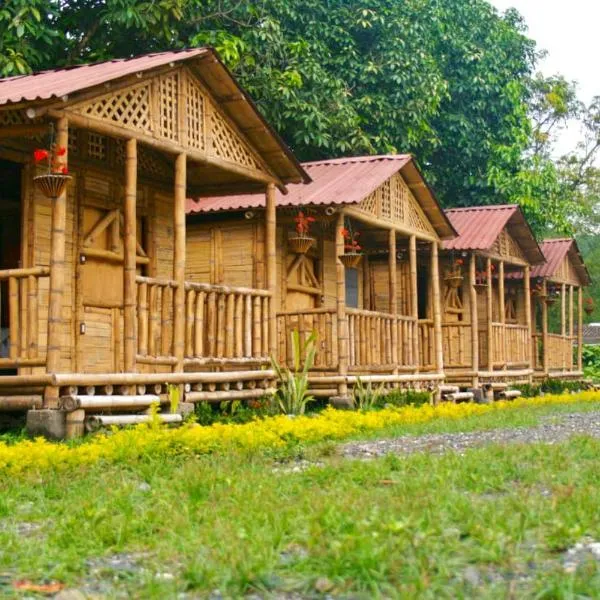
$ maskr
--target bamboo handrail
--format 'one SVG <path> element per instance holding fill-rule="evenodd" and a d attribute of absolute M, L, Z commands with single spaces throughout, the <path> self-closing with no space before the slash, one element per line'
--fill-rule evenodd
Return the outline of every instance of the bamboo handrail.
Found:
<path fill-rule="evenodd" d="M 50 272 L 49 267 L 41 267 L 24 268 L 20 269 L 12 269 L 0 270 L 0 280 L 7 279 L 12 277 L 17 278 L 22 278 L 32 276 L 49 276 Z"/>
<path fill-rule="evenodd" d="M 267 290 L 242 287 L 235 287 L 220 285 L 216 285 L 205 283 L 189 282 L 185 282 L 185 290 L 192 290 L 228 294 L 236 294 L 256 296 L 269 297 L 273 295 L 271 291 Z"/>

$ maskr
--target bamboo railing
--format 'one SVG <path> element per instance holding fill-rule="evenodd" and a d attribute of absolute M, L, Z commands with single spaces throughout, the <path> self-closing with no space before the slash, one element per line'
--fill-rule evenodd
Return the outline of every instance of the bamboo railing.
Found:
<path fill-rule="evenodd" d="M 419 321 L 418 327 L 419 337 L 418 343 L 419 353 L 419 366 L 420 370 L 427 371 L 435 370 L 435 335 L 433 319 L 423 319 Z"/>
<path fill-rule="evenodd" d="M 271 297 L 271 292 L 264 290 L 186 282 L 185 287 L 186 293 L 185 364 L 196 365 L 219 363 L 265 363 L 269 361 L 269 316 Z"/>
<path fill-rule="evenodd" d="M 41 366 L 46 364 L 46 345 L 40 343 L 40 324 L 47 324 L 48 307 L 47 300 L 41 303 L 40 292 L 44 287 L 47 296 L 48 285 L 44 280 L 48 279 L 50 271 L 48 267 L 33 267 L 35 268 L 13 269 L 0 271 L 0 308 L 6 297 L 8 302 L 8 336 L 9 347 L 8 356 L 0 357 L 0 368 L 14 368 L 30 366 Z"/>
<path fill-rule="evenodd" d="M 322 370 L 336 370 L 338 363 L 337 331 L 336 308 L 317 308 L 305 310 L 281 312 L 277 313 L 278 361 L 290 365 L 293 359 L 291 341 L 291 334 L 296 328 L 300 334 L 300 338 L 303 342 L 315 331 L 317 338 L 317 347 L 314 368 Z"/>
<path fill-rule="evenodd" d="M 530 344 L 531 344 L 528 327 L 524 325 L 500 323 L 492 323 L 492 333 L 493 361 L 494 367 L 529 366 L 531 363 L 529 356 Z"/>
<path fill-rule="evenodd" d="M 573 370 L 573 349 L 577 338 L 574 336 L 563 336 L 559 334 L 552 334 L 548 333 L 547 338 L 547 347 L 542 350 L 548 353 L 547 360 L 549 370 L 556 370 L 569 371 Z"/>
<path fill-rule="evenodd" d="M 403 367 L 407 370 L 416 370 L 418 366 L 418 358 L 415 354 L 413 341 L 418 335 L 418 320 L 412 317 L 351 308 L 347 308 L 346 312 L 348 320 L 349 342 L 349 367 L 376 369 L 394 369 Z"/>
<path fill-rule="evenodd" d="M 472 332 L 471 323 L 455 322 L 443 323 L 442 331 L 444 366 L 451 368 L 468 368 L 472 366 Z"/>

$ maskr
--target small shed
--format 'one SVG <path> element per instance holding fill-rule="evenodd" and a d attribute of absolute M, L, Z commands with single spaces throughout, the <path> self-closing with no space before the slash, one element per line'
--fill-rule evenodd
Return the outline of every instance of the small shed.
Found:
<path fill-rule="evenodd" d="M 459 236 L 445 242 L 441 267 L 443 352 L 445 369 L 448 380 L 457 384 L 476 387 L 481 384 L 530 381 L 533 371 L 533 358 L 531 354 L 531 330 L 530 267 L 544 262 L 543 254 L 520 208 L 514 204 L 450 209 L 446 213 Z"/>
<path fill-rule="evenodd" d="M 296 328 L 306 337 L 314 330 L 318 336 L 318 350 L 310 384 L 314 392 L 324 396 L 345 395 L 358 376 L 364 380 L 416 387 L 432 386 L 443 379 L 438 266 L 438 249 L 442 240 L 451 238 L 456 234 L 411 155 L 386 155 L 334 159 L 302 164 L 313 182 L 288 186 L 288 194 L 277 192 L 277 267 L 275 301 L 277 308 L 277 355 L 282 362 L 291 361 L 290 333 Z M 264 197 L 252 195 L 198 197 L 188 202 L 188 280 L 205 280 L 224 285 L 255 286 L 264 281 L 263 220 L 258 217 L 265 205 Z"/>
<path fill-rule="evenodd" d="M 540 245 L 547 263 L 534 267 L 531 273 L 531 284 L 533 296 L 535 300 L 533 326 L 533 349 L 535 374 L 536 378 L 556 377 L 565 378 L 582 376 L 583 296 L 583 287 L 590 285 L 590 277 L 576 242 L 574 238 L 546 239 Z M 578 301 L 573 300 L 576 292 Z"/>

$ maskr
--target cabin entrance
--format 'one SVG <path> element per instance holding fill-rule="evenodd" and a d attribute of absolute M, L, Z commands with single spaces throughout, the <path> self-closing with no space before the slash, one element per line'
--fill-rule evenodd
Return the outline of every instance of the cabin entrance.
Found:
<path fill-rule="evenodd" d="M 0 270 L 17 269 L 22 266 L 21 255 L 21 184 L 22 164 L 6 160 L 0 160 Z M 8 279 L 1 278 L 0 283 L 0 357 L 5 358 L 9 356 L 10 341 L 9 330 L 9 284 Z M 2 370 L 3 374 L 17 373 L 15 370 Z"/>

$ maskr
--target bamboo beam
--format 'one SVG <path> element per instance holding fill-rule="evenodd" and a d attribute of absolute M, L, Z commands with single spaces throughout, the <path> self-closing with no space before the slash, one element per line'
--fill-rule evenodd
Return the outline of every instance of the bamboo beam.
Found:
<path fill-rule="evenodd" d="M 583 289 L 580 285 L 578 288 L 578 298 L 577 341 L 578 346 L 577 351 L 577 369 L 580 373 L 583 367 L 582 362 L 583 338 Z"/>
<path fill-rule="evenodd" d="M 60 366 L 61 351 L 63 344 L 64 325 L 62 316 L 63 302 L 63 293 L 65 281 L 65 239 L 67 195 L 66 190 L 52 202 L 51 244 L 50 255 L 50 270 L 47 341 L 46 369 L 48 373 L 54 373 L 58 371 Z M 67 118 L 61 117 L 57 123 L 57 132 L 56 141 L 57 147 L 64 148 L 63 162 L 68 165 L 68 130 L 69 124 Z M 56 394 L 49 390 L 45 400 L 47 407 L 55 407 L 57 400 Z"/>
<path fill-rule="evenodd" d="M 41 124 L 25 124 L 2 126 L 0 129 L 0 138 L 29 137 L 37 136 L 47 134 L 49 127 L 49 123 L 45 123 Z"/>
<path fill-rule="evenodd" d="M 474 373 L 478 373 L 479 369 L 479 341 L 478 318 L 478 298 L 476 286 L 476 256 L 474 252 L 470 254 L 469 271 L 469 283 L 471 322 L 471 366 Z M 478 387 L 478 378 L 476 374 L 473 379 L 473 386 Z"/>
<path fill-rule="evenodd" d="M 136 234 L 137 174 L 137 143 L 134 138 L 126 141 L 125 180 L 124 229 L 123 293 L 124 297 L 123 301 L 124 353 L 124 372 L 135 372 L 136 366 L 137 339 L 135 322 L 136 312 Z"/>
<path fill-rule="evenodd" d="M 487 318 L 487 350 L 488 354 L 487 359 L 487 367 L 490 372 L 493 371 L 493 353 L 494 349 L 493 338 L 493 329 L 492 325 L 493 319 L 493 291 L 492 268 L 492 262 L 489 256 L 486 260 L 486 275 L 488 284 L 486 289 L 487 293 L 487 304 L 486 308 Z"/>
<path fill-rule="evenodd" d="M 409 239 L 409 258 L 410 280 L 411 314 L 416 324 L 413 329 L 414 333 L 412 338 L 413 348 L 413 363 L 418 366 L 420 365 L 419 354 L 419 339 L 418 316 L 418 290 L 417 267 L 417 253 L 416 236 L 412 235 Z"/>
<path fill-rule="evenodd" d="M 532 339 L 533 332 L 532 325 L 531 297 L 530 282 L 530 266 L 526 265 L 524 268 L 524 283 L 525 305 L 525 316 L 528 335 L 528 340 Z M 527 346 L 525 355 L 527 359 L 529 366 L 533 368 L 534 366 L 534 362 L 532 358 L 532 346 L 531 341 Z"/>
<path fill-rule="evenodd" d="M 174 224 L 173 280 L 178 284 L 174 291 L 174 315 L 173 334 L 174 338 L 173 353 L 178 361 L 174 368 L 175 372 L 183 371 L 185 327 L 185 254 L 186 249 L 185 214 L 186 195 L 187 161 L 185 153 L 181 153 L 177 157 L 175 163 L 174 208 L 173 220 Z"/>
<path fill-rule="evenodd" d="M 543 369 L 544 375 L 548 373 L 549 360 L 548 359 L 548 309 L 547 304 L 545 300 L 547 293 L 547 282 L 544 278 L 543 284 L 543 288 L 542 296 L 543 294 L 542 305 L 542 336 L 543 358 Z"/>
<path fill-rule="evenodd" d="M 344 251 L 344 238 L 342 232 L 344 228 L 344 213 L 340 212 L 337 219 L 335 233 L 336 288 L 336 309 L 338 340 L 338 371 L 340 376 L 346 376 L 348 367 L 348 323 L 346 315 L 345 298 L 345 267 L 340 258 Z M 344 380 L 338 386 L 338 394 L 342 397 L 346 396 L 348 391 L 347 385 Z"/>
<path fill-rule="evenodd" d="M 269 302 L 268 325 L 268 350 L 270 355 L 275 359 L 277 352 L 277 325 L 275 295 L 277 287 L 276 240 L 276 187 L 272 184 L 268 184 L 266 194 L 265 223 L 265 251 L 266 277 L 267 289 L 271 295 L 271 301 Z M 268 318 L 264 314 L 262 318 Z"/>
<path fill-rule="evenodd" d="M 435 364 L 437 372 L 441 373 L 443 370 L 443 351 L 442 328 L 441 309 L 440 286 L 438 248 L 438 241 L 431 242 L 431 273 L 433 304 L 434 338 L 435 350 Z"/>
<path fill-rule="evenodd" d="M 505 276 L 504 261 L 500 259 L 498 266 L 498 293 L 499 317 L 499 322 L 504 326 L 506 322 L 505 303 Z M 507 352 L 507 338 L 504 327 L 503 329 L 502 334 L 502 361 L 506 362 L 508 357 Z"/>

